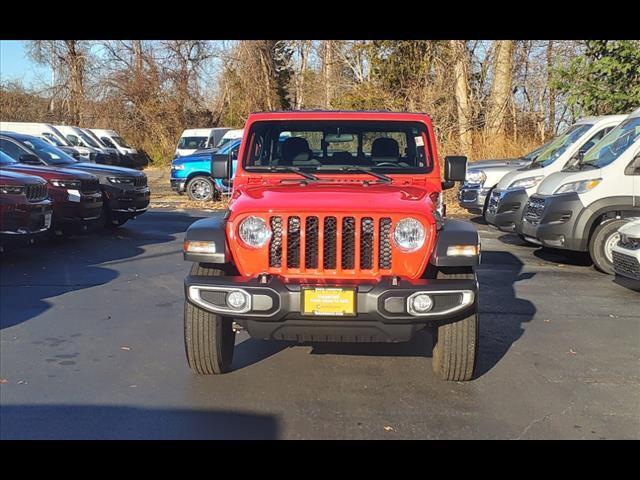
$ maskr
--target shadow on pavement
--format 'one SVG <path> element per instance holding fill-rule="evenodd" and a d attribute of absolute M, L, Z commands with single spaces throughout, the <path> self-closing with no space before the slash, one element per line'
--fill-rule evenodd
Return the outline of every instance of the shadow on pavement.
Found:
<path fill-rule="evenodd" d="M 586 252 L 576 252 L 568 250 L 555 249 L 547 247 L 543 247 L 533 252 L 534 254 L 539 259 L 557 264 L 577 266 L 591 266 L 593 263 L 588 253 Z"/>
<path fill-rule="evenodd" d="M 143 408 L 124 406 L 87 405 L 2 405 L 0 412 L 0 439 L 201 439 L 277 439 L 279 435 L 278 421 L 275 416 L 223 410 L 204 410 L 161 408 Z"/>
<path fill-rule="evenodd" d="M 116 230 L 100 229 L 89 235 L 73 237 L 62 243 L 51 242 L 12 252 L 2 256 L 0 267 L 0 329 L 11 327 L 35 317 L 50 308 L 51 304 L 46 300 L 74 291 L 108 284 L 119 276 L 118 272 L 103 265 L 110 263 L 117 264 L 144 254 L 144 246 L 171 242 L 193 222 L 204 216 L 194 216 L 187 213 L 155 210 L 148 212 Z"/>

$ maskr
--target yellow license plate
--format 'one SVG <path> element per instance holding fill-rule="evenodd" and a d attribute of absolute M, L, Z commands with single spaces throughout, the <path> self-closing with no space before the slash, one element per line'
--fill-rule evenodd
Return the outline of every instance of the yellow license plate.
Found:
<path fill-rule="evenodd" d="M 302 293 L 302 314 L 307 315 L 336 316 L 356 316 L 356 290 L 348 288 L 317 287 L 319 288 L 303 288 Z"/>

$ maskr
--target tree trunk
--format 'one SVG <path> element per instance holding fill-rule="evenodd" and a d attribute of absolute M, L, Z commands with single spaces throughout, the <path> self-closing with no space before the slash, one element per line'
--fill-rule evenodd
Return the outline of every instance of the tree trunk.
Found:
<path fill-rule="evenodd" d="M 450 43 L 454 59 L 455 91 L 455 98 L 457 106 L 458 132 L 458 139 L 461 150 L 469 159 L 472 155 L 472 133 L 470 123 L 471 114 L 470 110 L 468 76 L 468 56 L 466 48 L 465 41 L 451 40 Z"/>
<path fill-rule="evenodd" d="M 548 44 L 546 53 L 547 59 L 547 84 L 549 89 L 548 98 L 548 131 L 550 136 L 555 136 L 555 126 L 556 110 L 555 106 L 556 100 L 556 92 L 551 83 L 554 60 L 553 56 L 554 52 L 553 49 L 554 43 L 551 39 Z"/>
<path fill-rule="evenodd" d="M 66 40 L 65 43 L 67 50 L 70 81 L 70 119 L 73 125 L 83 126 L 84 81 L 84 58 L 82 52 L 78 50 L 77 40 Z"/>
<path fill-rule="evenodd" d="M 323 71 L 324 93 L 324 108 L 329 109 L 331 108 L 333 97 L 333 87 L 332 83 L 333 79 L 333 41 L 328 40 L 323 42 Z"/>
<path fill-rule="evenodd" d="M 493 79 L 487 113 L 486 126 L 485 130 L 487 135 L 495 137 L 498 144 L 504 142 L 507 113 L 511 98 L 513 51 L 514 42 L 510 40 L 496 42 L 495 57 L 493 63 Z"/>

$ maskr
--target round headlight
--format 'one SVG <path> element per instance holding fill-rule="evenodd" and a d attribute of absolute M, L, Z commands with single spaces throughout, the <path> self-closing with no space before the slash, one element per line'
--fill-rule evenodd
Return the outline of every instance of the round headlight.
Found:
<path fill-rule="evenodd" d="M 394 240 L 399 249 L 405 252 L 412 252 L 417 250 L 423 246 L 426 235 L 424 226 L 417 220 L 412 218 L 404 218 L 397 223 L 394 230 Z"/>
<path fill-rule="evenodd" d="M 242 221 L 239 227 L 239 235 L 241 240 L 248 246 L 252 248 L 260 248 L 267 244 L 267 243 L 271 237 L 272 233 L 266 222 L 261 217 L 250 216 Z"/>

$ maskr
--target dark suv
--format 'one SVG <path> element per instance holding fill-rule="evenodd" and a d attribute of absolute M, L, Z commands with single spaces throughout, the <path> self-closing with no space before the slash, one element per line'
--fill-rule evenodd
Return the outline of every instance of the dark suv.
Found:
<path fill-rule="evenodd" d="M 19 163 L 8 155 L 1 155 L 0 160 L 0 171 L 5 172 L 16 172 L 28 175 L 34 175 L 46 180 L 50 198 L 53 204 L 52 232 L 58 235 L 68 235 L 85 232 L 98 223 L 102 215 L 102 196 L 97 176 L 77 170 L 54 168 L 42 166 L 27 165 Z M 23 160 L 28 160 L 25 155 L 29 155 L 36 161 L 36 156 L 25 154 Z"/>
<path fill-rule="evenodd" d="M 4 170 L 0 170 L 0 252 L 9 247 L 16 247 L 25 246 L 34 242 L 36 238 L 46 234 L 51 225 L 52 215 L 52 209 L 51 202 L 48 197 L 47 182 L 39 177 Z M 0 158 L 7 156 L 0 151 Z"/>
<path fill-rule="evenodd" d="M 105 226 L 120 226 L 146 211 L 150 200 L 150 191 L 147 185 L 147 176 L 142 172 L 128 168 L 79 162 L 62 151 L 39 138 L 27 135 L 7 132 L 1 132 L 0 137 L 0 149 L 20 162 L 34 162 L 54 168 L 61 168 L 86 171 L 98 177 L 103 197 Z M 26 158 L 27 153 L 32 156 Z"/>

